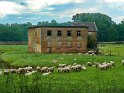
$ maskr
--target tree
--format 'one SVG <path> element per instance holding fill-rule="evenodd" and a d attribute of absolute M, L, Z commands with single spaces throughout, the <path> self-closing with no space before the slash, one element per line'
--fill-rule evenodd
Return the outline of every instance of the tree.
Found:
<path fill-rule="evenodd" d="M 96 41 L 92 35 L 88 35 L 88 37 L 87 48 L 94 49 L 95 49 L 97 44 L 96 45 Z"/>
<path fill-rule="evenodd" d="M 98 41 L 108 41 L 109 39 L 109 35 L 108 34 L 109 28 L 110 28 L 113 23 L 114 25 L 114 23 L 111 18 L 112 17 L 110 17 L 107 15 L 99 13 L 79 13 L 81 14 L 77 14 L 73 16 L 72 20 L 75 22 L 95 22 L 97 26 L 98 30 Z"/>

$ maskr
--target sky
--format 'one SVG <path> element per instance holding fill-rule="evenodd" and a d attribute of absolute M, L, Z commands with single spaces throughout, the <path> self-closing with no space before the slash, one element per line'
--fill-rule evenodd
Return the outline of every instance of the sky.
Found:
<path fill-rule="evenodd" d="M 54 19 L 55 20 L 58 22 L 61 22 L 72 21 L 72 16 L 78 13 L 100 13 L 105 14 L 111 17 L 113 21 L 117 22 L 115 23 L 120 23 L 124 18 L 124 0 L 0 0 L 0 24 L 13 23 L 21 23 L 32 22 L 33 24 L 37 24 L 37 22 L 42 21 L 50 21 Z"/>

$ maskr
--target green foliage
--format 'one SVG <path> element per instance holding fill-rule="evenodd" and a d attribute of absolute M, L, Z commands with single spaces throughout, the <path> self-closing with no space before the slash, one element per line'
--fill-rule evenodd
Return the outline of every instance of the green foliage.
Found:
<path fill-rule="evenodd" d="M 96 46 L 97 44 L 96 45 L 97 42 L 93 36 L 92 35 L 88 35 L 88 41 L 87 48 L 94 49 L 98 46 Z"/>

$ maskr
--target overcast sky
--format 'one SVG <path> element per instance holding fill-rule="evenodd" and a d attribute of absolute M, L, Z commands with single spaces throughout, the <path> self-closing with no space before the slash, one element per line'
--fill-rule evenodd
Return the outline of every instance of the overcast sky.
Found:
<path fill-rule="evenodd" d="M 20 23 L 33 22 L 31 23 L 35 24 L 40 21 L 50 21 L 53 19 L 57 20 L 57 22 L 72 21 L 72 16 L 76 14 L 77 13 L 96 13 L 98 12 L 109 15 L 111 18 L 112 16 L 112 20 L 118 23 L 124 19 L 124 0 L 0 0 L 0 23 L 16 23 L 14 22 Z"/>

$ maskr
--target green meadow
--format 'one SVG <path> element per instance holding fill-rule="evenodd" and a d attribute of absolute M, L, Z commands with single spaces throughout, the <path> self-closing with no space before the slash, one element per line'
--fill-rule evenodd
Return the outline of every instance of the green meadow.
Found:
<path fill-rule="evenodd" d="M 0 85 L 1 83 L 0 89 L 0 93 L 124 93 L 124 67 L 121 63 L 121 62 L 124 58 L 124 45 L 122 44 L 113 44 L 105 45 L 107 44 L 98 45 L 99 49 L 101 52 L 100 54 L 95 56 L 85 55 L 84 54 L 80 55 L 78 53 L 72 54 L 32 54 L 28 53 L 28 47 L 25 45 L 0 45 L 0 59 L 2 63 L 8 64 L 9 68 L 14 67 L 33 66 L 31 67 L 42 66 L 54 66 L 56 67 L 54 72 L 49 75 L 45 76 L 42 76 L 42 73 L 34 73 L 33 75 L 27 76 L 22 75 L 18 74 L 2 75 L 0 77 Z M 64 63 L 70 65 L 74 63 L 85 65 L 87 68 L 86 70 L 78 72 L 60 73 L 57 72 L 57 67 L 59 63 Z M 85 63 L 89 61 L 92 62 L 105 62 L 114 61 L 115 63 L 115 67 L 111 69 L 105 70 L 100 70 L 94 67 L 87 67 Z M 59 62 L 56 64 L 52 63 L 52 60 L 56 60 Z M 104 54 L 108 53 L 109 54 L 110 52 L 111 50 L 111 56 L 105 56 Z"/>

